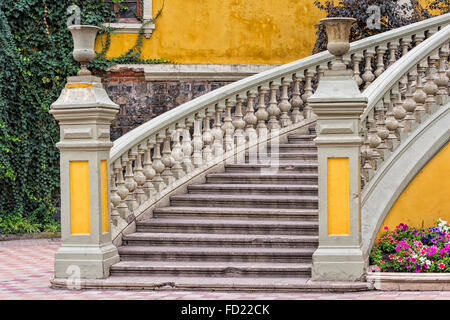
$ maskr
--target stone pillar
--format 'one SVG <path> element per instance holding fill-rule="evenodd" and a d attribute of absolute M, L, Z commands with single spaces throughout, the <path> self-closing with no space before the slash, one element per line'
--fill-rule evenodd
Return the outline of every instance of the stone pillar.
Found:
<path fill-rule="evenodd" d="M 346 70 L 338 57 L 331 70 L 325 72 L 314 95 L 307 100 L 317 117 L 317 137 L 314 141 L 318 149 L 319 181 L 319 246 L 313 255 L 312 280 L 323 281 L 357 281 L 363 277 L 367 264 L 367 257 L 364 257 L 361 248 L 360 199 L 360 148 L 364 141 L 359 134 L 360 116 L 367 104 L 367 98 L 363 97 L 358 88 L 357 82 L 352 77 L 352 70 Z"/>
<path fill-rule="evenodd" d="M 110 100 L 102 86 L 100 77 L 89 76 L 81 76 L 69 77 L 66 85 L 57 101 L 52 104 L 50 112 L 59 123 L 60 127 L 60 142 L 56 144 L 60 151 L 61 203 L 61 230 L 62 244 L 55 256 L 55 278 L 68 278 L 77 267 L 81 278 L 104 278 L 109 276 L 109 266 L 119 261 L 117 248 L 111 243 L 110 214 L 110 200 L 109 189 L 110 163 L 109 154 L 112 143 L 110 139 L 110 124 L 118 111 L 119 107 Z"/>

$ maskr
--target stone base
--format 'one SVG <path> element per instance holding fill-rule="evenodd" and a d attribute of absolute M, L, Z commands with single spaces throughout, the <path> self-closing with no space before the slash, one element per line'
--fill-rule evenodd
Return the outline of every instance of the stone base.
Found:
<path fill-rule="evenodd" d="M 111 243 L 104 245 L 76 245 L 72 246 L 63 244 L 58 250 L 55 255 L 55 278 L 86 279 L 102 279 L 109 276 L 109 269 L 111 265 L 120 261 L 117 248 Z"/>
<path fill-rule="evenodd" d="M 418 274 L 412 273 L 376 272 L 374 273 L 368 273 L 366 278 L 368 282 L 372 283 L 375 289 L 386 291 L 450 291 L 450 274 L 446 273 L 426 273 Z"/>
<path fill-rule="evenodd" d="M 359 247 L 335 248 L 319 248 L 319 249 L 315 251 L 312 258 L 313 262 L 312 269 L 312 281 L 360 281 L 364 278 L 366 271 L 368 265 Z"/>

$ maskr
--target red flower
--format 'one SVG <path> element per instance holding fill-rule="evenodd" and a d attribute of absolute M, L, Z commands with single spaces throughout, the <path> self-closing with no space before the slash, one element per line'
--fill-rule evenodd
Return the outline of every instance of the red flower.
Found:
<path fill-rule="evenodd" d="M 398 262 L 402 262 L 402 257 L 398 257 L 397 260 Z"/>
<path fill-rule="evenodd" d="M 394 255 L 392 254 L 390 254 L 389 257 L 391 260 L 394 259 Z"/>
<path fill-rule="evenodd" d="M 442 271 L 445 267 L 446 266 L 442 263 L 441 264 L 440 262 L 439 267 Z"/>

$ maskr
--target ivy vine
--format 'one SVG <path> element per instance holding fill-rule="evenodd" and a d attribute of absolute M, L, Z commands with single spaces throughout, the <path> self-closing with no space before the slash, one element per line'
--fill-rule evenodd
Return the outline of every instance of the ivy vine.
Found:
<path fill-rule="evenodd" d="M 73 3 L 81 8 L 81 23 L 100 26 L 104 23 L 117 21 L 117 16 L 122 6 L 115 10 L 111 10 L 111 3 L 103 0 L 20 0 L 10 1 L 0 0 L 0 60 L 2 64 L 0 71 L 0 217 L 20 216 L 29 219 L 30 217 L 40 222 L 53 221 L 59 197 L 59 151 L 55 146 L 59 139 L 58 125 L 48 112 L 51 104 L 58 98 L 67 77 L 75 75 L 80 66 L 72 58 L 73 45 L 72 38 L 66 24 L 68 16 L 67 9 Z M 139 13 L 135 13 L 143 23 L 135 44 L 127 53 L 117 58 L 107 59 L 106 55 L 109 48 L 110 36 L 115 30 L 102 27 L 102 32 L 107 34 L 105 45 L 91 64 L 95 70 L 102 71 L 115 63 L 167 63 L 167 59 L 141 59 L 141 51 L 145 26 L 155 21 L 161 14 L 162 7 L 156 17 L 148 21 L 144 21 Z M 113 3 L 120 4 L 122 0 L 112 0 Z"/>

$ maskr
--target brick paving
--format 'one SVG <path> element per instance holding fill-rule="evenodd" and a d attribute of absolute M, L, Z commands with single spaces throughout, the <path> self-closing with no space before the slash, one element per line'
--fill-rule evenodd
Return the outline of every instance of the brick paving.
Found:
<path fill-rule="evenodd" d="M 186 291 L 126 291 L 104 290 L 57 290 L 50 288 L 49 280 L 53 273 L 53 264 L 54 254 L 59 246 L 59 241 L 50 239 L 40 239 L 38 240 L 27 240 L 5 241 L 0 242 L 0 300 L 124 300 L 262 300 L 425 300 L 450 300 L 450 291 L 443 292 L 429 291 L 414 292 L 378 291 L 339 293 L 264 293 L 230 292 Z"/>

